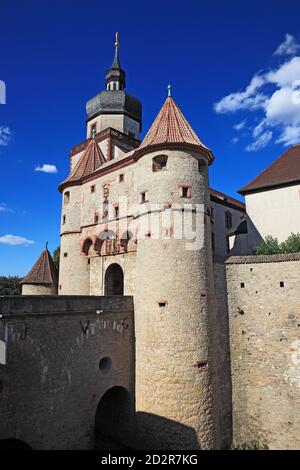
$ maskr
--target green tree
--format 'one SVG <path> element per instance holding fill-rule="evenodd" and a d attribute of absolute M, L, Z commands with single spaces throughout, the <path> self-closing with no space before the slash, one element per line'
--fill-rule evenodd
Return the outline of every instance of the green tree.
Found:
<path fill-rule="evenodd" d="M 272 235 L 267 235 L 263 241 L 263 242 L 256 246 L 253 250 L 253 254 L 258 255 L 270 255 L 275 254 L 282 253 L 282 249 L 280 243 L 279 245 L 278 239 L 271 236 Z"/>
<path fill-rule="evenodd" d="M 4 276 L 0 276 L 0 295 L 21 295 L 21 286 L 20 282 L 22 278 L 21 278 L 17 276 L 7 276 L 9 277 Z"/>
<path fill-rule="evenodd" d="M 287 239 L 283 242 L 281 244 L 281 249 L 283 253 L 293 253 L 300 252 L 300 233 L 291 233 Z"/>
<path fill-rule="evenodd" d="M 53 253 L 52 257 L 55 265 L 57 269 L 58 270 L 59 270 L 60 254 L 60 246 L 58 246 L 53 252 Z"/>

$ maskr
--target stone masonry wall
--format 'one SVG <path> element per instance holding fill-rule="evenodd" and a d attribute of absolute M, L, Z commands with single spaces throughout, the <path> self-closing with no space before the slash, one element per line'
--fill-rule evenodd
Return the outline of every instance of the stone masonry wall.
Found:
<path fill-rule="evenodd" d="M 32 297 L 0 297 L 0 340 L 7 345 L 6 364 L 0 364 L 0 439 L 21 439 L 34 449 L 89 449 L 94 447 L 94 425 L 97 406 L 104 393 L 114 386 L 122 386 L 130 393 L 133 411 L 134 409 L 134 344 L 133 303 L 131 297 L 95 297 L 36 296 Z M 111 358 L 111 369 L 104 371 L 99 370 L 99 361 L 104 357 Z M 134 436 L 134 412 L 128 421 L 128 429 Z"/>
<path fill-rule="evenodd" d="M 300 258 L 299 254 L 287 255 L 237 257 L 229 258 L 226 264 L 230 331 L 230 342 L 233 400 L 233 431 L 234 441 L 240 444 L 255 441 L 261 444 L 267 444 L 270 449 L 300 449 Z"/>

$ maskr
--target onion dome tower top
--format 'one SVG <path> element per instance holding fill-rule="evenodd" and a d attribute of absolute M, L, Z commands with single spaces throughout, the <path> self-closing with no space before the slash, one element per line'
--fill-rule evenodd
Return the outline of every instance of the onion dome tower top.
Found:
<path fill-rule="evenodd" d="M 86 106 L 87 116 L 87 122 L 99 116 L 108 115 L 115 115 L 124 116 L 134 121 L 140 133 L 141 129 L 142 113 L 142 106 L 140 101 L 136 98 L 128 94 L 125 90 L 125 71 L 120 67 L 119 50 L 119 44 L 118 33 L 116 33 L 115 48 L 115 52 L 113 62 L 106 74 L 106 90 L 101 92 L 87 102 Z"/>

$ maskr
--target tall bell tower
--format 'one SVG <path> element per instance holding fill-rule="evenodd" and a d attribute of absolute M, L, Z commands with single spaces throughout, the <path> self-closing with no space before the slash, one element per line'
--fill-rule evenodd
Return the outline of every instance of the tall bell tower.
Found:
<path fill-rule="evenodd" d="M 118 33 L 116 33 L 115 50 L 113 62 L 106 74 L 105 80 L 106 90 L 102 91 L 87 102 L 86 108 L 87 114 L 87 138 L 91 137 L 99 132 L 109 127 L 115 129 L 138 140 L 141 131 L 142 115 L 142 109 L 141 102 L 136 98 L 129 94 L 125 90 L 126 83 L 125 76 L 125 71 L 121 68 L 119 56 L 119 42 Z"/>

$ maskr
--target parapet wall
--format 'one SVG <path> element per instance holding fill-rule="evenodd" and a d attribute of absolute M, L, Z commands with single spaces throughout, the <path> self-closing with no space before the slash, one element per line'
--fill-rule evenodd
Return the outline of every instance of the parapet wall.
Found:
<path fill-rule="evenodd" d="M 19 439 L 34 449 L 90 449 L 94 446 L 96 408 L 104 394 L 115 386 L 122 387 L 128 391 L 134 408 L 134 340 L 133 307 L 132 297 L 33 296 L 23 297 L 0 297 L 0 340 L 2 348 L 0 366 L 0 439 Z M 132 430 L 134 426 L 134 411 L 128 418 L 128 430 L 132 419 Z M 101 369 L 98 364 L 102 358 L 109 358 Z M 2 349 L 5 344 L 6 360 Z"/>
<path fill-rule="evenodd" d="M 233 440 L 238 444 L 257 442 L 261 445 L 266 444 L 272 449 L 300 449 L 300 254 L 285 255 L 230 257 L 226 263 L 230 339 L 233 415 Z"/>

